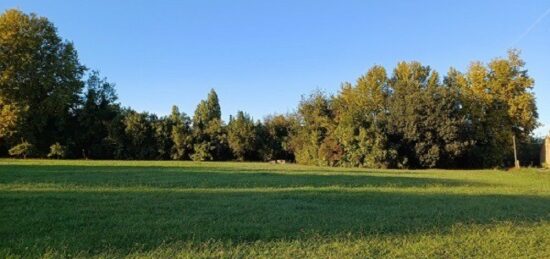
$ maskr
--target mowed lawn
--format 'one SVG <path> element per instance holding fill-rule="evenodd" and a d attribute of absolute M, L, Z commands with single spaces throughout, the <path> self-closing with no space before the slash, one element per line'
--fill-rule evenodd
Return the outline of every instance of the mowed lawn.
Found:
<path fill-rule="evenodd" d="M 0 257 L 130 257 L 134 258 L 259 257 L 323 258 L 362 257 L 411 257 L 550 258 L 550 172 L 537 169 L 514 171 L 483 170 L 477 171 L 437 170 L 381 170 L 326 168 L 258 163 L 197 163 L 193 162 L 6 160 L 0 160 Z"/>

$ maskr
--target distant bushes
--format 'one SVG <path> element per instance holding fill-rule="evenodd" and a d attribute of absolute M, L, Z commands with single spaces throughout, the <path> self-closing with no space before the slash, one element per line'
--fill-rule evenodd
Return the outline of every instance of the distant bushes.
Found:
<path fill-rule="evenodd" d="M 94 71 L 86 73 L 87 69 L 79 63 L 76 51 L 71 43 L 64 41 L 57 35 L 55 27 L 46 19 L 14 10 L 9 10 L 0 16 L 0 35 L 8 35 L 0 38 L 0 144 L 5 154 L 21 157 L 83 158 L 96 159 L 164 159 L 205 161 L 210 160 L 289 160 L 304 164 L 334 166 L 382 168 L 481 167 L 507 166 L 512 160 L 512 135 L 518 139 L 521 159 L 528 164 L 536 164 L 537 142 L 530 135 L 538 125 L 535 99 L 532 89 L 534 82 L 528 75 L 518 51 L 510 51 L 507 58 L 497 58 L 486 64 L 475 62 L 464 73 L 450 68 L 445 76 L 417 62 L 401 62 L 388 74 L 384 67 L 374 66 L 354 83 L 344 83 L 338 93 L 330 95 L 317 91 L 303 98 L 293 114 L 268 116 L 262 121 L 255 121 L 242 110 L 230 118 L 227 124 L 221 119 L 221 109 L 216 91 L 212 90 L 204 101 L 200 101 L 191 118 L 174 106 L 170 115 L 166 116 L 137 112 L 118 103 L 114 85 Z"/>

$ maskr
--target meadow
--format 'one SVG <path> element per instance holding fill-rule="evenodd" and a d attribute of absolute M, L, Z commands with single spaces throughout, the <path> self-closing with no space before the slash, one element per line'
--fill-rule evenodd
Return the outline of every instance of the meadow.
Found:
<path fill-rule="evenodd" d="M 417 258 L 421 257 L 466 258 L 550 258 L 550 172 L 539 169 L 501 170 L 380 170 L 312 167 L 289 164 L 283 165 L 259 163 L 212 162 L 129 161 L 0 160 L 0 258 L 58 258 L 62 257 L 133 258 L 197 258 L 206 257 L 303 258 L 382 257 Z"/>

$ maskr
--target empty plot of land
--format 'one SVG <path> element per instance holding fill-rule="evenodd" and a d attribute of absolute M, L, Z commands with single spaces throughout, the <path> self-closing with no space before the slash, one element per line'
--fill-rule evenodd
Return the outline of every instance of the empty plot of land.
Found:
<path fill-rule="evenodd" d="M 534 169 L 510 172 L 489 170 L 467 171 L 426 170 L 422 171 L 372 170 L 309 167 L 294 165 L 276 165 L 257 163 L 202 163 L 184 162 L 0 160 L 0 256 L 47 257 L 73 256 L 80 257 L 249 257 L 354 257 L 375 256 L 398 257 L 436 256 L 449 257 L 508 257 L 529 256 L 537 258 L 550 258 L 550 173 Z"/>

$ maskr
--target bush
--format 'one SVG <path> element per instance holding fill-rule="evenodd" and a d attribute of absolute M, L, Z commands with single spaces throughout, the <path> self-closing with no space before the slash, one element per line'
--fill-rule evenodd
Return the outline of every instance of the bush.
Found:
<path fill-rule="evenodd" d="M 14 156 L 21 157 L 25 159 L 28 155 L 32 155 L 34 147 L 33 145 L 26 141 L 23 141 L 23 142 L 13 147 L 8 151 L 9 155 Z"/>
<path fill-rule="evenodd" d="M 56 142 L 56 143 L 50 146 L 50 151 L 47 156 L 47 157 L 52 158 L 64 158 L 65 156 L 65 147 Z"/>

